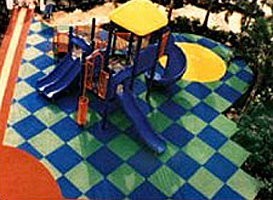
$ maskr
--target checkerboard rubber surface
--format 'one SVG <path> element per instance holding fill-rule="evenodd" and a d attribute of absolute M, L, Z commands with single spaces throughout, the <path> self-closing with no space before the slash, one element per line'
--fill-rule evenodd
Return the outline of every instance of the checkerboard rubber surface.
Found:
<path fill-rule="evenodd" d="M 253 199 L 259 190 L 259 183 L 252 177 L 239 168 L 247 158 L 249 153 L 229 138 L 237 132 L 236 124 L 221 114 L 244 93 L 253 77 L 249 68 L 241 60 L 231 63 L 225 76 L 217 82 L 203 84 L 194 82 L 179 81 L 163 93 L 153 92 L 150 104 L 145 101 L 145 84 L 142 75 L 136 82 L 135 91 L 139 105 L 156 131 L 167 139 L 167 151 L 161 155 L 154 155 L 137 141 L 134 129 L 120 108 L 110 114 L 108 121 L 108 129 L 102 132 L 99 128 L 101 117 L 93 109 L 89 114 L 90 119 L 88 127 L 81 129 L 74 123 L 74 112 L 76 108 L 76 94 L 70 91 L 53 103 L 46 100 L 37 93 L 34 88 L 36 80 L 54 68 L 53 54 L 51 47 L 52 29 L 49 28 L 34 20 L 30 29 L 20 69 L 8 123 L 4 144 L 23 149 L 37 158 L 46 166 L 58 183 L 65 198 L 108 199 L 202 199 Z M 181 42 L 193 42 L 207 47 L 225 59 L 229 57 L 230 51 L 222 45 L 199 36 L 186 34 L 174 34 L 176 41 Z"/>

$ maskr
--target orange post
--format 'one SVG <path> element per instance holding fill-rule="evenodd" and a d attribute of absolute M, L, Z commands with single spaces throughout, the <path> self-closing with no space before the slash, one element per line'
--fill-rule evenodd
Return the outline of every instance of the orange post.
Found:
<path fill-rule="evenodd" d="M 78 108 L 77 117 L 76 121 L 78 125 L 82 126 L 86 125 L 87 121 L 87 116 L 89 100 L 86 96 L 80 96 L 78 102 Z"/>

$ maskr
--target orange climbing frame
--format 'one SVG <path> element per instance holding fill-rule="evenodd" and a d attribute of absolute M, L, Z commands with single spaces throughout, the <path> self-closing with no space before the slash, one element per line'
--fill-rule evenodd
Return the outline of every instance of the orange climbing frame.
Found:
<path fill-rule="evenodd" d="M 84 87 L 85 87 L 90 90 L 97 94 L 100 98 L 105 99 L 107 91 L 107 87 L 109 79 L 109 73 L 107 72 L 103 69 L 104 63 L 104 57 L 100 51 L 96 50 L 88 57 L 87 56 L 85 64 Z M 98 56 L 100 60 L 100 68 L 98 84 L 97 89 L 95 86 L 94 81 L 94 73 L 95 67 L 97 67 L 95 63 Z"/>

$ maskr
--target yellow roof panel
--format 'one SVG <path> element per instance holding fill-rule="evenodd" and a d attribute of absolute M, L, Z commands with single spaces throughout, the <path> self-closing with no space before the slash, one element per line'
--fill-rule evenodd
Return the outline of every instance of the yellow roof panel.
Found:
<path fill-rule="evenodd" d="M 151 1 L 147 0 L 131 0 L 121 6 L 110 13 L 110 20 L 117 24 L 118 25 L 132 32 L 137 35 L 142 36 L 144 36 L 157 30 L 167 25 L 168 21 L 168 20 L 165 14 L 156 7 Z"/>

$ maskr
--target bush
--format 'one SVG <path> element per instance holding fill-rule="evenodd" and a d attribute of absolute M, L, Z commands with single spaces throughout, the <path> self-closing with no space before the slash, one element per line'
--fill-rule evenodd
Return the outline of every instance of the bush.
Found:
<path fill-rule="evenodd" d="M 240 117 L 238 122 L 239 126 L 239 131 L 232 139 L 234 140 L 245 148 L 252 153 L 244 164 L 243 169 L 249 173 L 253 176 L 257 178 L 262 182 L 263 186 L 261 190 L 258 195 L 257 199 L 266 199 L 270 200 L 273 196 L 273 111 L 273 92 L 272 88 L 268 87 L 263 89 L 249 105 L 244 113 Z"/>

